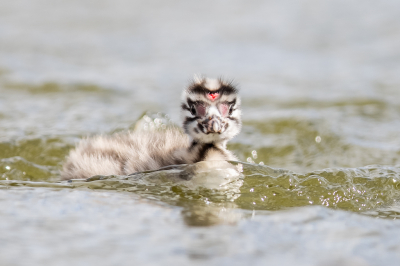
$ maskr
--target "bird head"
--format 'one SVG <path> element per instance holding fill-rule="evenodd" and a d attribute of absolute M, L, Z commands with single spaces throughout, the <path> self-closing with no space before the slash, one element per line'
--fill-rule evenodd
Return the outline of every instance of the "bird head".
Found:
<path fill-rule="evenodd" d="M 231 139 L 240 132 L 241 126 L 241 119 L 240 100 L 237 88 L 230 82 L 226 82 L 220 79 L 197 78 L 183 91 L 182 98 L 181 110 L 183 121 L 183 127 L 185 131 L 195 142 L 202 143 L 223 143 L 224 146 L 227 141 Z"/>

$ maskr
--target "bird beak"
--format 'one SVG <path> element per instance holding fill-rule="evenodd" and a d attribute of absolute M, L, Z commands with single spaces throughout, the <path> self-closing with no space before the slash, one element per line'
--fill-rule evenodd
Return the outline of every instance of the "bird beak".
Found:
<path fill-rule="evenodd" d="M 212 116 L 208 116 L 202 123 L 203 127 L 205 128 L 206 134 L 212 133 L 216 133 L 220 134 L 224 128 L 225 124 L 220 117 L 215 115 L 210 115 Z"/>

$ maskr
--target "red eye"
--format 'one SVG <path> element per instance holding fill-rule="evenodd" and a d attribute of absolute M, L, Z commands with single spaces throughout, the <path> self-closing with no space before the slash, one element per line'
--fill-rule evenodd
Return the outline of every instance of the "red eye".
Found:
<path fill-rule="evenodd" d="M 229 109 L 229 105 L 227 104 L 223 103 L 219 105 L 219 110 L 222 116 L 225 117 L 228 115 Z"/>

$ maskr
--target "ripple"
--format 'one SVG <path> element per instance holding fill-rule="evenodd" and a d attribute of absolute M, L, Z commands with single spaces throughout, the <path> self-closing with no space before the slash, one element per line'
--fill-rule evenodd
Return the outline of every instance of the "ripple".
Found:
<path fill-rule="evenodd" d="M 39 165 L 28 161 L 21 157 L 17 156 L 0 160 L 0 179 L 7 180 L 17 180 L 36 181 L 56 179 L 59 172 L 56 167 L 46 166 Z"/>
<path fill-rule="evenodd" d="M 400 197 L 400 168 L 383 166 L 369 166 L 358 168 L 327 169 L 300 174 L 286 170 L 245 163 L 231 162 L 230 166 L 218 164 L 210 165 L 201 162 L 193 165 L 186 165 L 172 166 L 162 170 L 143 172 L 128 176 L 95 176 L 85 180 L 74 180 L 59 182 L 54 182 L 0 181 L 1 186 L 58 187 L 76 189 L 109 190 L 124 192 L 132 192 L 145 198 L 180 206 L 227 206 L 247 210 L 258 210 L 273 211 L 312 205 L 320 205 L 335 209 L 339 209 L 378 217 L 391 218 L 400 217 L 400 210 L 397 202 Z M 30 164 L 20 159 L 13 165 L 22 164 L 24 168 L 32 167 L 38 176 L 54 173 L 51 169 L 46 169 Z M 237 166 L 243 169 L 240 174 L 237 170 Z"/>

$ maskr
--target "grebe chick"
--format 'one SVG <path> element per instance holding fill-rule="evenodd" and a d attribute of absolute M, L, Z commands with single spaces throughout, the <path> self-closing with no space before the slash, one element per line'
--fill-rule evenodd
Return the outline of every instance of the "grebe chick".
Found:
<path fill-rule="evenodd" d="M 181 114 L 185 134 L 178 128 L 170 128 L 165 130 L 143 131 L 115 134 L 111 136 L 97 136 L 80 141 L 76 148 L 71 150 L 61 174 L 62 179 L 85 179 L 95 175 L 127 175 L 137 172 L 152 170 L 156 170 L 164 166 L 180 164 L 190 164 L 202 161 L 227 160 L 237 160 L 233 153 L 226 149 L 227 142 L 240 132 L 241 126 L 241 119 L 240 100 L 237 89 L 231 83 L 225 82 L 220 79 L 197 78 L 182 92 Z"/>

